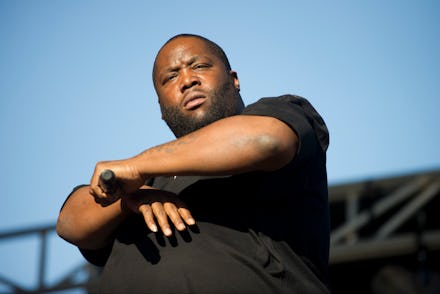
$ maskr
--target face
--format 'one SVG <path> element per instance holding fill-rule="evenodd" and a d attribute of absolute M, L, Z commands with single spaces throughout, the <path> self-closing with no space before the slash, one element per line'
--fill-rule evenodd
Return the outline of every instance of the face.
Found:
<path fill-rule="evenodd" d="M 180 137 L 222 118 L 237 114 L 241 110 L 242 102 L 239 92 L 239 83 L 236 73 L 227 69 L 223 62 L 209 48 L 204 41 L 193 37 L 180 37 L 165 45 L 158 54 L 155 65 L 154 82 L 160 105 L 163 118 L 176 137 Z"/>

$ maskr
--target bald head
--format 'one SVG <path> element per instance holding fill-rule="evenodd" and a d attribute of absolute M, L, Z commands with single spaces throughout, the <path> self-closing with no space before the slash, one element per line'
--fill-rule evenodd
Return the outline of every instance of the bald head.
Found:
<path fill-rule="evenodd" d="M 161 47 L 156 56 L 153 67 L 152 76 L 154 85 L 156 88 L 157 67 L 157 61 L 158 57 L 165 47 L 170 43 L 178 39 L 183 38 L 194 38 L 204 42 L 209 51 L 222 61 L 225 67 L 228 71 L 231 70 L 231 67 L 227 56 L 224 51 L 219 45 L 212 41 L 202 36 L 194 34 L 179 34 L 172 37 Z"/>

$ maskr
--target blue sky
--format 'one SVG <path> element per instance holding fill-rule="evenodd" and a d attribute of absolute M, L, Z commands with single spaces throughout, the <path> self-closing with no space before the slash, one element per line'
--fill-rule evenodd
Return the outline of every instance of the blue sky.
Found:
<path fill-rule="evenodd" d="M 0 232 L 36 225 L 54 223 L 61 205 L 75 184 L 88 183 L 96 161 L 126 158 L 173 138 L 161 119 L 151 79 L 151 69 L 155 53 L 169 37 L 179 33 L 194 33 L 203 35 L 215 41 L 224 48 L 241 81 L 241 92 L 246 104 L 263 97 L 292 93 L 308 98 L 322 115 L 330 131 L 330 147 L 328 153 L 328 175 L 330 184 L 385 177 L 440 168 L 440 114 L 440 1 L 143 1 L 20 1 L 0 0 L 0 185 L 2 189 L 0 212 Z M 0 274 L 28 286 L 35 285 L 38 247 L 33 237 L 0 243 Z M 49 284 L 83 260 L 74 247 L 52 236 L 49 244 L 52 249 L 49 258 Z"/>

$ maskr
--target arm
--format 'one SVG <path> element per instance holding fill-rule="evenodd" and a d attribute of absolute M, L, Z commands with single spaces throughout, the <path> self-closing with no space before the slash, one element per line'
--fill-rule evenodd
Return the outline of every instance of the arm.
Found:
<path fill-rule="evenodd" d="M 107 206 L 101 206 L 90 193 L 89 187 L 85 186 L 73 192 L 66 201 L 58 217 L 56 228 L 58 235 L 67 241 L 81 248 L 88 249 L 94 249 L 103 248 L 112 241 L 112 235 L 117 226 L 131 213 L 128 210 L 123 208 L 121 199 Z"/>
<path fill-rule="evenodd" d="M 298 141 L 295 134 L 291 128 L 277 119 L 270 117 L 239 115 L 223 119 L 177 140 L 148 150 L 134 158 L 141 174 L 145 177 L 160 175 L 223 175 L 234 174 L 258 170 L 264 170 L 268 171 L 277 169 L 288 163 L 294 156 L 296 152 Z"/>
<path fill-rule="evenodd" d="M 124 195 L 129 195 L 137 191 L 147 178 L 163 175 L 224 175 L 235 174 L 257 170 L 274 170 L 280 168 L 292 160 L 296 153 L 298 146 L 298 139 L 293 130 L 281 121 L 270 117 L 239 115 L 220 120 L 179 139 L 151 148 L 132 158 L 125 160 L 97 163 L 90 188 L 84 187 L 72 194 L 61 211 L 57 224 L 57 231 L 60 236 L 82 248 L 89 249 L 100 248 L 112 241 L 112 235 L 116 227 L 131 213 L 124 204 L 124 198 L 131 199 L 130 197 L 123 197 L 112 204 L 107 206 L 102 206 L 96 202 L 94 196 L 98 199 L 106 199 L 108 195 L 104 194 L 98 186 L 98 179 L 102 170 L 108 168 L 114 171 Z M 148 202 L 144 205 L 139 205 L 138 210 L 143 214 L 150 229 L 155 231 Z M 165 233 L 167 228 L 166 215 L 164 220 L 163 210 L 157 209 L 155 215 L 161 228 Z M 189 211 L 180 209 L 179 213 L 188 225 L 193 224 Z M 179 216 L 170 217 L 179 230 Z M 175 208 L 168 208 L 167 214 L 176 215 Z"/>
<path fill-rule="evenodd" d="M 123 191 L 128 194 L 135 190 L 146 178 L 160 176 L 187 175 L 227 175 L 259 170 L 267 171 L 279 169 L 293 159 L 298 149 L 298 139 L 295 133 L 288 125 L 277 119 L 270 117 L 246 115 L 238 115 L 220 120 L 194 132 L 178 139 L 149 149 L 134 157 L 124 160 L 98 163 L 91 181 L 91 193 L 98 197 L 103 199 L 108 196 L 98 186 L 99 175 L 102 170 L 108 168 L 114 171 Z"/>
<path fill-rule="evenodd" d="M 177 198 L 174 194 L 144 186 L 133 194 L 120 198 L 109 205 L 102 205 L 95 200 L 94 196 L 90 194 L 90 190 L 86 185 L 73 192 L 66 201 L 58 217 L 56 228 L 58 235 L 67 241 L 84 249 L 97 249 L 102 248 L 111 243 L 114 237 L 114 232 L 118 225 L 132 213 L 142 214 L 147 225 L 152 232 L 157 232 L 156 220 L 165 236 L 170 236 L 171 232 L 168 220 L 169 217 L 177 229 L 181 231 L 185 229 L 184 221 L 189 225 L 193 225 L 195 222 L 185 204 Z"/>

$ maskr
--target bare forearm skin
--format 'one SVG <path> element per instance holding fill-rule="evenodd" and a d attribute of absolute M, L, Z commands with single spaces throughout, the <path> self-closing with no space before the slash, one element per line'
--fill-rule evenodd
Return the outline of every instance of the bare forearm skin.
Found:
<path fill-rule="evenodd" d="M 138 168 L 139 173 L 146 178 L 165 175 L 226 175 L 258 170 L 274 170 L 280 168 L 289 162 L 295 156 L 298 146 L 298 140 L 296 135 L 290 127 L 275 118 L 255 116 L 244 116 L 240 115 L 223 119 L 176 140 L 149 149 L 129 160 Z"/>
<path fill-rule="evenodd" d="M 76 245 L 81 248 L 86 249 L 95 249 L 104 247 L 112 241 L 113 233 L 116 228 L 125 218 L 130 212 L 122 207 L 120 199 L 108 206 L 103 206 L 95 202 L 94 198 L 89 192 L 88 186 L 80 188 L 73 193 L 66 202 L 60 213 L 57 221 L 56 230 L 59 236 L 71 243 Z"/>

